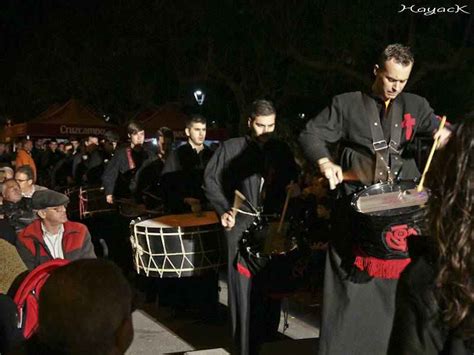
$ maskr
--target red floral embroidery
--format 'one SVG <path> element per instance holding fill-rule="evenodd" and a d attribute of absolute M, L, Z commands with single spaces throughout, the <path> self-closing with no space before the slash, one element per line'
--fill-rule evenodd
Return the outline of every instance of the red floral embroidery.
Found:
<path fill-rule="evenodd" d="M 408 250 L 407 241 L 407 237 L 413 235 L 419 235 L 415 228 L 410 227 L 406 225 L 400 225 L 392 226 L 389 231 L 385 232 L 385 240 L 388 247 L 394 250 L 399 251 L 405 252 Z"/>

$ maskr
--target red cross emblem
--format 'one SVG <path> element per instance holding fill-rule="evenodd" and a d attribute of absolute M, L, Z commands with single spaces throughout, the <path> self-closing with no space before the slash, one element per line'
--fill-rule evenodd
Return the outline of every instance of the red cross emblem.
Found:
<path fill-rule="evenodd" d="M 410 112 L 403 115 L 405 116 L 404 117 L 402 123 L 402 128 L 405 128 L 405 136 L 406 140 L 410 140 L 413 132 L 413 128 L 416 122 L 415 118 L 411 116 Z"/>

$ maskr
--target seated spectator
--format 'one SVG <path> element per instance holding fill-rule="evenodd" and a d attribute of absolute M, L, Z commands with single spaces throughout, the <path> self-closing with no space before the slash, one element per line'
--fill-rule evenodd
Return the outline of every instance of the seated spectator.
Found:
<path fill-rule="evenodd" d="M 10 167 L 5 167 L 1 168 L 1 170 L 3 173 L 3 181 L 10 179 L 12 179 L 14 176 L 14 170 Z"/>
<path fill-rule="evenodd" d="M 41 354 L 56 355 L 61 354 L 76 355 L 113 355 L 124 354 L 133 339 L 132 312 L 132 291 L 127 281 L 117 266 L 109 261 L 99 259 L 95 260 L 78 260 L 55 270 L 48 279 L 41 291 L 39 299 L 39 325 L 37 334 L 27 341 L 22 352 L 15 352 L 15 354 Z"/>
<path fill-rule="evenodd" d="M 11 224 L 6 220 L 4 219 L 0 219 L 0 240 L 5 240 L 11 244 L 16 246 L 16 240 L 17 238 L 15 230 Z"/>
<path fill-rule="evenodd" d="M 446 147 L 435 156 L 434 163 L 427 178 L 427 185 L 431 192 L 428 204 L 428 227 L 429 237 L 413 237 L 409 246 L 412 263 L 405 269 L 398 283 L 396 299 L 396 310 L 388 354 L 474 354 L 474 242 L 473 220 L 474 209 L 474 121 L 471 117 L 464 125 L 460 125 Z"/>
<path fill-rule="evenodd" d="M 0 143 L 0 167 L 11 166 L 11 156 L 9 152 L 7 151 L 7 147 L 5 143 L 1 142 Z"/>
<path fill-rule="evenodd" d="M 15 178 L 20 187 L 22 197 L 27 198 L 31 198 L 35 191 L 45 190 L 48 188 L 34 184 L 34 173 L 32 169 L 29 165 L 24 165 L 16 169 Z"/>
<path fill-rule="evenodd" d="M 30 224 L 18 235 L 17 246 L 20 255 L 29 269 L 32 269 L 44 262 L 50 260 L 57 258 L 73 260 L 96 257 L 90 234 L 86 226 L 80 223 L 68 221 L 66 210 L 66 206 L 70 199 L 65 195 L 52 190 L 36 191 L 32 198 L 32 208 L 37 211 L 39 219 Z"/>
<path fill-rule="evenodd" d="M 0 208 L 0 214 L 15 230 L 17 232 L 21 230 L 34 221 L 36 218 L 35 214 L 32 209 L 30 203 L 22 198 L 20 186 L 14 179 L 9 179 L 4 182 L 2 186 L 2 193 L 3 199 Z"/>
<path fill-rule="evenodd" d="M 19 255 L 15 247 L 6 241 L 7 240 L 0 239 L 0 263 L 1 267 L 0 272 L 0 293 L 6 294 L 9 290 L 17 276 L 27 270 L 25 265 Z"/>
<path fill-rule="evenodd" d="M 16 247 L 0 237 L 0 319 L 0 354 L 4 354 L 8 352 L 11 347 L 22 340 L 22 335 L 20 330 L 17 326 L 17 313 L 16 306 L 11 297 L 6 294 L 10 292 L 13 294 L 20 275 L 24 273 L 27 269 L 17 252 Z"/>
<path fill-rule="evenodd" d="M 23 166 L 28 165 L 32 171 L 32 178 L 33 182 L 36 182 L 37 174 L 36 169 L 36 165 L 31 152 L 33 148 L 33 142 L 29 139 L 23 139 L 21 142 L 21 146 L 22 148 L 18 150 L 15 163 L 15 168 L 17 169 Z"/>

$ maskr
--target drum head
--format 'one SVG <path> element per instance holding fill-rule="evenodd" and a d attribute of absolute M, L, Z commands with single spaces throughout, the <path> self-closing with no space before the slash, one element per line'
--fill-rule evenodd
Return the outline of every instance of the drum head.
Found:
<path fill-rule="evenodd" d="M 370 186 L 356 194 L 353 198 L 351 204 L 355 211 L 365 214 L 376 216 L 391 216 L 414 212 L 425 205 L 429 196 L 429 191 L 425 190 L 418 192 L 416 183 L 410 181 L 404 181 L 396 183 L 380 183 Z"/>
<path fill-rule="evenodd" d="M 194 213 L 182 214 L 171 215 L 163 216 L 153 219 L 157 223 L 163 224 L 163 227 L 169 227 L 173 228 L 180 227 L 194 227 L 208 225 L 212 224 L 219 223 L 219 221 L 215 212 L 208 211 L 198 215 Z"/>

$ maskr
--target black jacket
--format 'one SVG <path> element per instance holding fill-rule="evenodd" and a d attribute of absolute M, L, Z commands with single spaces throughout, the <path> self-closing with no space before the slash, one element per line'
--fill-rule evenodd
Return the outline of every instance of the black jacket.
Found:
<path fill-rule="evenodd" d="M 412 263 L 408 266 L 402 274 L 397 287 L 395 318 L 391 335 L 388 353 L 390 355 L 436 355 L 440 354 L 459 355 L 470 355 L 474 353 L 474 339 L 470 340 L 470 346 L 465 342 L 453 331 L 444 326 L 440 318 L 440 310 L 434 295 L 435 287 L 435 280 L 438 268 L 436 262 L 436 251 L 433 245 L 428 242 L 429 238 L 420 236 L 412 239 L 410 246 L 410 253 L 413 259 Z"/>

